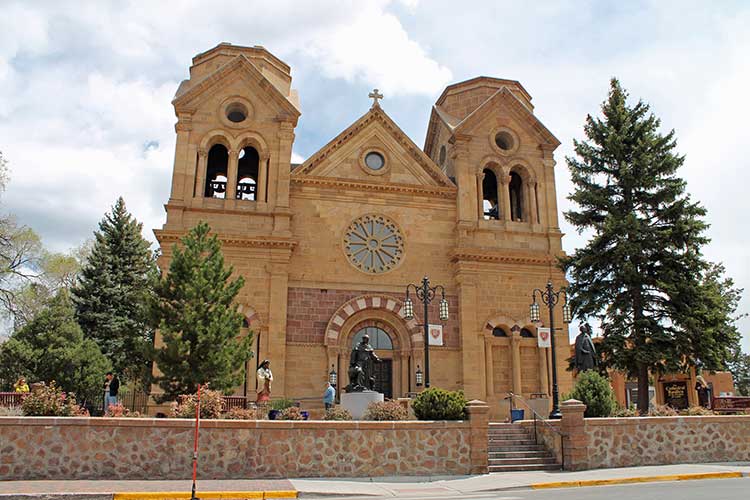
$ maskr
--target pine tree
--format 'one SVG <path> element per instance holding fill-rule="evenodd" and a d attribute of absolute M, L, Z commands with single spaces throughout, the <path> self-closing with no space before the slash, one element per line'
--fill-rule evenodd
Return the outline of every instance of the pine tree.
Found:
<path fill-rule="evenodd" d="M 580 231 L 594 233 L 587 245 L 561 261 L 572 280 L 570 291 L 577 317 L 596 316 L 602 321 L 603 339 L 601 349 L 606 365 L 626 372 L 638 379 L 638 410 L 644 414 L 648 409 L 648 380 L 650 371 L 657 373 L 687 368 L 692 364 L 707 362 L 714 368 L 722 364 L 728 348 L 737 342 L 733 335 L 721 332 L 722 325 L 731 322 L 721 308 L 710 278 L 710 266 L 701 257 L 701 248 L 709 240 L 704 236 L 706 211 L 685 193 L 686 183 L 676 175 L 685 160 L 675 152 L 674 130 L 665 135 L 659 133 L 660 122 L 643 101 L 629 107 L 626 93 L 613 78 L 608 99 L 602 104 L 602 118 L 587 117 L 584 129 L 588 141 L 574 141 L 576 157 L 567 158 L 575 189 L 570 199 L 579 206 L 564 215 Z"/>
<path fill-rule="evenodd" d="M 79 402 L 87 401 L 95 405 L 101 401 L 103 377 L 111 366 L 109 362 L 92 339 L 85 337 L 74 316 L 75 311 L 67 289 L 61 289 L 32 320 L 22 328 L 13 333 L 7 341 L 0 345 L 0 379 L 10 383 L 20 376 L 25 376 L 29 382 L 43 381 L 48 383 L 53 380 L 66 391 L 75 392 Z"/>
<path fill-rule="evenodd" d="M 150 245 L 142 236 L 142 226 L 126 209 L 124 201 L 121 196 L 100 223 L 88 261 L 82 270 L 77 284 L 72 290 L 78 321 L 86 335 L 96 341 L 102 351 L 111 362 L 115 371 L 126 379 L 147 382 L 151 365 L 150 352 L 153 342 L 153 329 L 150 325 L 149 302 L 158 274 Z"/>
<path fill-rule="evenodd" d="M 252 333 L 241 339 L 239 334 L 243 318 L 233 301 L 245 283 L 242 276 L 230 281 L 233 269 L 225 267 L 220 243 L 215 235 L 209 236 L 210 227 L 202 221 L 182 239 L 182 248 L 175 245 L 168 273 L 156 287 L 156 301 L 152 310 L 164 344 L 156 352 L 155 360 L 162 375 L 156 378 L 164 393 L 160 400 L 174 400 L 178 395 L 195 393 L 198 384 L 209 383 L 214 390 L 229 390 L 241 383 L 245 362 L 252 357 Z"/>

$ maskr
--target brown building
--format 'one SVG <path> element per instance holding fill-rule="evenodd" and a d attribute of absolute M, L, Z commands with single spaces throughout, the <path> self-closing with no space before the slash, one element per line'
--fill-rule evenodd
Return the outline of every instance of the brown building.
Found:
<path fill-rule="evenodd" d="M 414 371 L 425 366 L 420 302 L 416 302 L 417 319 L 405 321 L 402 308 L 407 283 L 419 282 L 423 276 L 445 287 L 451 319 L 441 324 L 435 300 L 430 309 L 430 323 L 442 326 L 442 341 L 430 347 L 431 386 L 464 390 L 468 397 L 490 401 L 495 418 L 508 412 L 502 401 L 509 390 L 526 395 L 550 392 L 548 352 L 537 347 L 536 331 L 529 317 L 530 291 L 551 279 L 556 286 L 564 285 L 564 277 L 554 264 L 561 251 L 553 153 L 560 143 L 535 115 L 530 95 L 518 81 L 481 77 L 448 86 L 432 108 L 424 149 L 417 146 L 384 111 L 377 92 L 368 111 L 300 165 L 290 163 L 295 129 L 301 110 L 296 91 L 292 89 L 290 67 L 263 48 L 222 44 L 193 58 L 189 79 L 181 83 L 173 102 L 178 120 L 175 159 L 166 223 L 155 232 L 163 251 L 162 268 L 168 266 L 173 244 L 201 219 L 221 238 L 226 259 L 247 282 L 238 299 L 249 326 L 260 338 L 257 359 L 270 358 L 274 374 L 273 397 L 318 398 L 332 366 L 345 386 L 349 352 L 358 335 L 368 332 L 384 362 L 378 374 L 378 389 L 394 399 L 417 390 Z M 565 371 L 565 355 L 558 358 L 561 393 L 570 389 L 571 375 Z M 557 331 L 558 346 L 568 345 L 567 328 Z M 253 363 L 247 385 L 250 393 L 254 392 Z"/>

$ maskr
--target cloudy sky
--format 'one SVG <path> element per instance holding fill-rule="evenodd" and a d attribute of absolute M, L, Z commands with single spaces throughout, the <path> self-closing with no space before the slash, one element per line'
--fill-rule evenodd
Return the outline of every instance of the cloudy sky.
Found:
<path fill-rule="evenodd" d="M 163 223 L 173 158 L 175 118 L 170 103 L 179 82 L 187 77 L 191 57 L 223 41 L 244 45 L 263 45 L 293 67 L 293 86 L 300 91 L 303 113 L 296 131 L 295 158 L 306 158 L 369 108 L 368 91 L 376 86 L 386 95 L 382 106 L 417 144 L 423 145 L 430 108 L 445 86 L 480 74 L 519 80 L 532 95 L 537 115 L 563 143 L 557 152 L 559 205 L 565 211 L 571 186 L 563 158 L 571 153 L 573 137 L 580 138 L 586 113 L 595 113 L 606 95 L 609 77 L 617 76 L 633 96 L 648 101 L 666 129 L 676 129 L 679 151 L 688 157 L 682 174 L 692 195 L 708 208 L 712 244 L 705 250 L 710 260 L 723 261 L 739 285 L 750 290 L 746 183 L 750 162 L 744 150 L 750 105 L 746 90 L 750 79 L 750 3 L 739 1 L 573 1 L 525 2 L 452 0 L 298 1 L 46 1 L 0 0 L 0 149 L 10 162 L 11 180 L 0 207 L 40 233 L 48 247 L 63 251 L 89 238 L 99 219 L 120 194 L 149 232 Z M 566 224 L 565 250 L 572 250 L 584 241 Z M 750 320 L 743 320 L 744 348 L 750 352 Z M 750 311 L 750 295 L 742 303 L 742 312 Z"/>

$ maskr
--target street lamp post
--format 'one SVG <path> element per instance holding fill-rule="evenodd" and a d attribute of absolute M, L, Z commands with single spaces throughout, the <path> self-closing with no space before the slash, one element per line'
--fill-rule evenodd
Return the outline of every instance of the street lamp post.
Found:
<path fill-rule="evenodd" d="M 532 290 L 532 303 L 530 307 L 530 316 L 532 322 L 540 322 L 540 307 L 536 300 L 537 294 L 541 297 L 541 301 L 548 306 L 549 312 L 549 321 L 552 358 L 553 398 L 553 408 L 549 418 L 554 419 L 560 419 L 562 415 L 560 411 L 557 377 L 556 352 L 555 347 L 554 306 L 559 302 L 561 292 L 564 296 L 563 311 L 563 322 L 566 324 L 571 322 L 571 314 L 569 306 L 567 302 L 567 293 L 564 287 L 555 292 L 551 280 L 547 284 L 544 290 L 536 289 Z"/>
<path fill-rule="evenodd" d="M 440 291 L 442 296 L 439 306 L 439 318 L 443 321 L 447 321 L 449 317 L 448 304 L 445 294 L 445 288 L 441 285 L 430 287 L 428 276 L 424 276 L 420 285 L 412 284 L 407 285 L 406 290 L 406 298 L 404 302 L 404 319 L 409 320 L 414 319 L 414 310 L 413 303 L 410 297 L 410 289 L 413 288 L 416 296 L 423 304 L 424 308 L 424 314 L 423 319 L 424 325 L 424 384 L 425 388 L 430 388 L 429 353 L 429 332 L 428 309 L 429 305 L 435 297 L 436 293 Z"/>

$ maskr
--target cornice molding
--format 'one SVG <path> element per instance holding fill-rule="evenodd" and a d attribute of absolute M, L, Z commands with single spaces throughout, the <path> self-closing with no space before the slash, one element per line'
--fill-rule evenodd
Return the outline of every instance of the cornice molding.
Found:
<path fill-rule="evenodd" d="M 296 241 L 286 238 L 281 238 L 269 236 L 261 236 L 251 237 L 236 235 L 216 234 L 222 246 L 233 247 L 243 247 L 266 248 L 288 250 L 292 250 L 297 245 Z M 163 230 L 154 230 L 154 234 L 161 245 L 179 242 L 187 233 L 187 231 Z"/>
<path fill-rule="evenodd" d="M 290 183 L 297 185 L 306 185 L 338 189 L 348 189 L 360 191 L 403 193 L 452 199 L 456 198 L 457 192 L 457 188 L 453 187 L 431 186 L 393 183 L 382 183 L 362 181 L 356 181 L 342 178 L 324 177 L 302 176 L 297 177 L 293 176 Z"/>
<path fill-rule="evenodd" d="M 452 261 L 466 261 L 496 263 L 506 263 L 550 266 L 548 265 L 557 263 L 554 255 L 542 254 L 537 255 L 506 252 L 500 249 L 490 249 L 471 247 L 455 248 L 450 254 Z"/>

